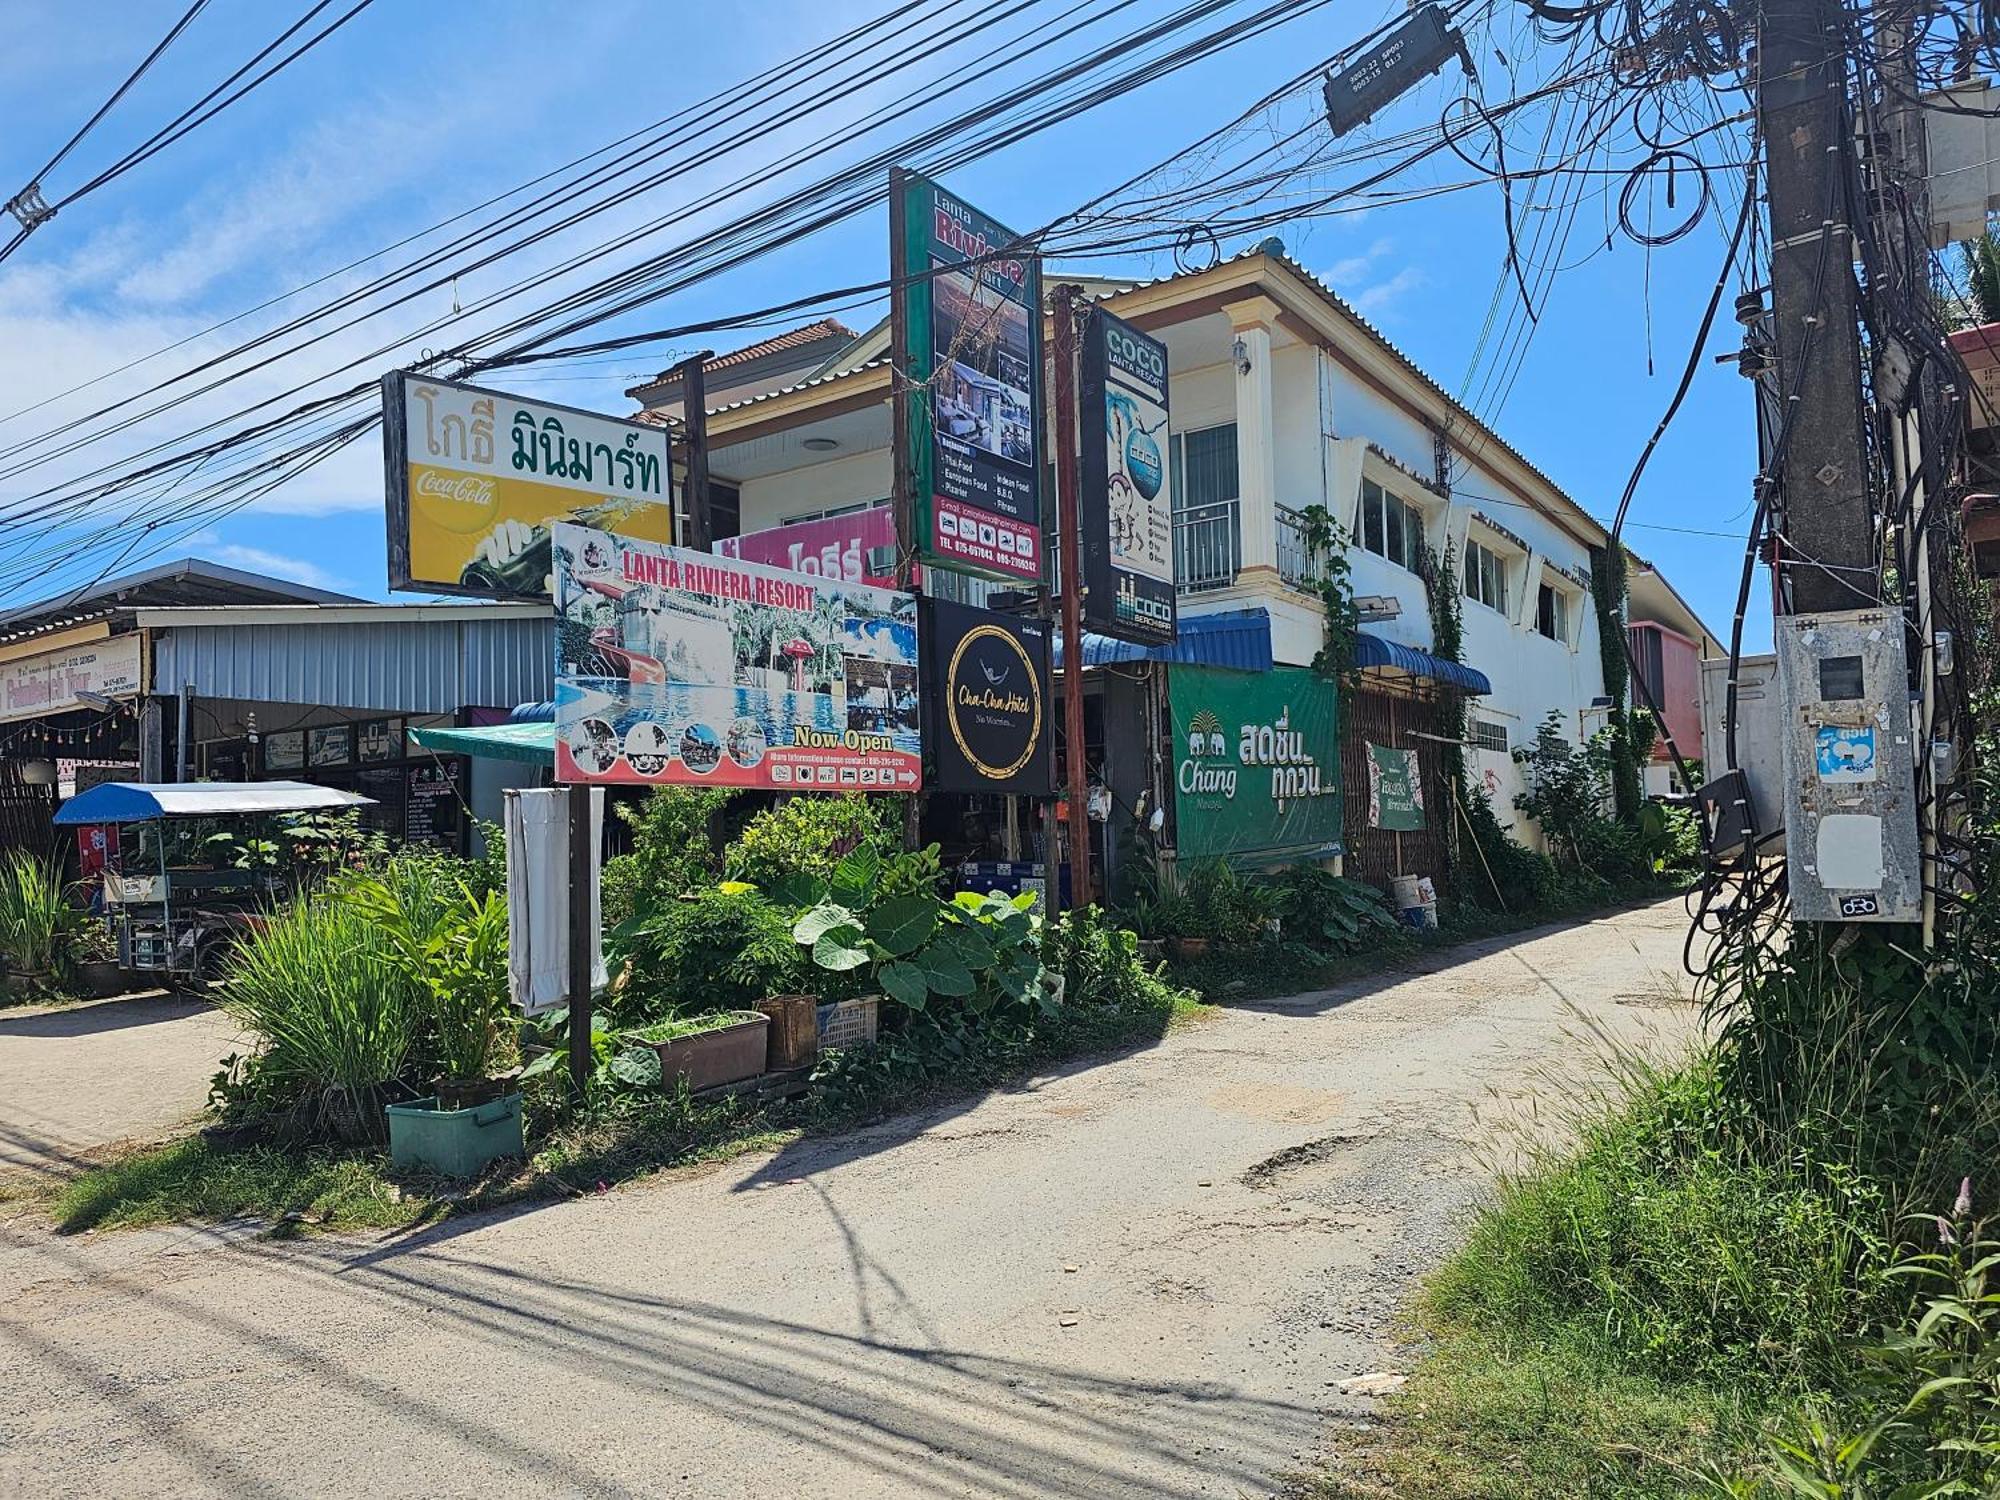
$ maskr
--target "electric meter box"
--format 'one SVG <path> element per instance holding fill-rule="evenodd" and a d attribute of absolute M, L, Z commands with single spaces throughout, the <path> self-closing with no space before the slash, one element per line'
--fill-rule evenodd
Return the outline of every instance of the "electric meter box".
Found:
<path fill-rule="evenodd" d="M 1922 916 L 1922 878 L 1904 620 L 1897 610 L 1868 610 L 1782 617 L 1775 621 L 1779 694 L 1782 705 L 1787 874 L 1795 920 L 1915 922 Z"/>

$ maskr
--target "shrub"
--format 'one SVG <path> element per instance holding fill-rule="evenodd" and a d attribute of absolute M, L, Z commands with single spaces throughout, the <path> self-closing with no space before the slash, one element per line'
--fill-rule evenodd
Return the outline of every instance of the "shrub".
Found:
<path fill-rule="evenodd" d="M 731 791 L 662 787 L 653 789 L 641 804 L 619 804 L 616 814 L 632 828 L 632 852 L 606 861 L 602 873 L 602 918 L 607 928 L 615 928 L 637 914 L 666 908 L 682 896 L 713 884 L 721 866 L 708 833 L 711 819 L 726 807 L 736 794 Z"/>
<path fill-rule="evenodd" d="M 823 880 L 830 879 L 844 855 L 865 849 L 886 857 L 901 847 L 900 799 L 872 799 L 855 795 L 831 796 L 801 795 L 753 817 L 726 852 L 723 866 L 727 877 L 769 890 L 790 875 L 804 875 Z"/>
<path fill-rule="evenodd" d="M 91 918 L 67 900 L 58 866 L 17 851 L 0 868 L 0 954 L 15 972 L 37 975 L 60 981 L 70 973 L 77 949 Z"/>
<path fill-rule="evenodd" d="M 773 994 L 797 991 L 807 987 L 807 954 L 795 943 L 788 914 L 758 893 L 743 887 L 711 888 L 632 918 L 626 929 L 614 934 L 614 956 L 630 963 L 614 1001 L 621 1020 L 629 1024 L 685 1013 L 746 1008 Z"/>
<path fill-rule="evenodd" d="M 1339 953 L 1358 951 L 1400 927 L 1379 891 L 1364 882 L 1335 875 L 1316 865 L 1301 864 L 1284 867 L 1272 879 L 1284 893 L 1283 921 L 1286 937 L 1319 949 Z"/>
<path fill-rule="evenodd" d="M 490 891 L 478 893 L 462 882 L 455 897 L 440 903 L 426 881 L 417 878 L 396 882 L 376 875 L 345 880 L 338 895 L 376 925 L 387 941 L 383 960 L 386 970 L 418 997 L 426 1042 L 444 1081 L 463 1082 L 484 1078 L 513 1059 L 515 1049 L 509 1002 L 507 957 L 508 913 L 504 895 Z"/>
<path fill-rule="evenodd" d="M 1454 876 L 1460 898 L 1481 906 L 1502 905 L 1512 911 L 1531 910 L 1550 904 L 1558 884 L 1556 867 L 1548 857 L 1516 841 L 1495 814 L 1490 794 L 1481 786 L 1469 792 L 1465 808 L 1475 845 L 1459 863 Z"/>
<path fill-rule="evenodd" d="M 218 1002 L 258 1044 L 253 1055 L 227 1062 L 215 1095 L 225 1114 L 239 1118 L 281 1114 L 295 1128 L 345 1139 L 376 1139 L 383 1128 L 379 1104 L 410 1058 L 423 1028 L 417 987 L 387 962 L 394 941 L 359 904 L 326 891 L 302 896 L 277 909 L 242 940 L 227 960 Z"/>

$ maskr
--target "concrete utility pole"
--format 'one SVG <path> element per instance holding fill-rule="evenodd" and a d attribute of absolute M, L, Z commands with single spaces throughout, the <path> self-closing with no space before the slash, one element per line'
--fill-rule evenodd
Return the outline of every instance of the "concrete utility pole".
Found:
<path fill-rule="evenodd" d="M 1091 904 L 1091 861 L 1084 723 L 1082 601 L 1079 515 L 1077 378 L 1075 302 L 1080 288 L 1064 283 L 1053 289 L 1053 405 L 1056 444 L 1055 463 L 1061 575 L 1068 818 L 1073 905 L 1079 909 Z M 1048 873 L 1052 888 L 1059 883 L 1052 859 Z"/>
<path fill-rule="evenodd" d="M 1786 437 L 1775 525 L 1780 593 L 1790 613 L 1820 613 L 1869 607 L 1879 599 L 1878 546 L 1872 511 L 1861 384 L 1853 236 L 1847 213 L 1845 180 L 1851 147 L 1844 104 L 1846 50 L 1829 42 L 1846 34 L 1841 0 L 1767 0 L 1758 52 L 1757 108 L 1767 162 L 1773 322 Z"/>

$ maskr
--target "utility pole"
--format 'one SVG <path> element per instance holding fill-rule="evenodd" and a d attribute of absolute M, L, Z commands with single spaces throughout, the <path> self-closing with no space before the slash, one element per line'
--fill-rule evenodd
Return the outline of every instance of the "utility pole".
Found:
<path fill-rule="evenodd" d="M 1846 17 L 1840 0 L 1768 0 L 1757 55 L 1757 112 L 1766 154 L 1774 337 L 1787 437 L 1780 470 L 1774 556 L 1785 613 L 1820 613 L 1869 607 L 1879 601 L 1879 565 L 1861 387 L 1854 241 L 1845 202 L 1850 140 L 1845 96 L 1846 53 L 1828 41 L 1846 36 Z"/>
<path fill-rule="evenodd" d="M 679 379 L 685 442 L 685 490 L 689 531 L 682 544 L 698 551 L 711 551 L 715 540 L 710 502 L 705 403 L 705 365 L 713 356 L 713 351 L 703 350 L 676 365 L 668 374 Z"/>
<path fill-rule="evenodd" d="M 1084 726 L 1082 596 L 1080 548 L 1076 334 L 1075 303 L 1081 288 L 1064 283 L 1053 289 L 1053 404 L 1055 423 L 1055 465 L 1062 593 L 1061 603 L 1064 650 L 1064 689 L 1072 904 L 1080 909 L 1091 901 L 1091 872 Z M 1052 860 L 1049 873 L 1052 885 L 1058 884 Z"/>

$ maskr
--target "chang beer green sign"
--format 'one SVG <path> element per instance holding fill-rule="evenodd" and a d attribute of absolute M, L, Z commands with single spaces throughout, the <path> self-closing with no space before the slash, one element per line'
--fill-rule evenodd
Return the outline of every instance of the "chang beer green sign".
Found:
<path fill-rule="evenodd" d="M 1173 725 L 1178 855 L 1183 861 L 1222 857 L 1246 863 L 1268 862 L 1281 858 L 1329 858 L 1342 852 L 1342 804 L 1339 753 L 1338 697 L 1335 687 L 1308 670 L 1284 667 L 1249 673 L 1176 664 L 1170 667 L 1169 692 Z"/>

